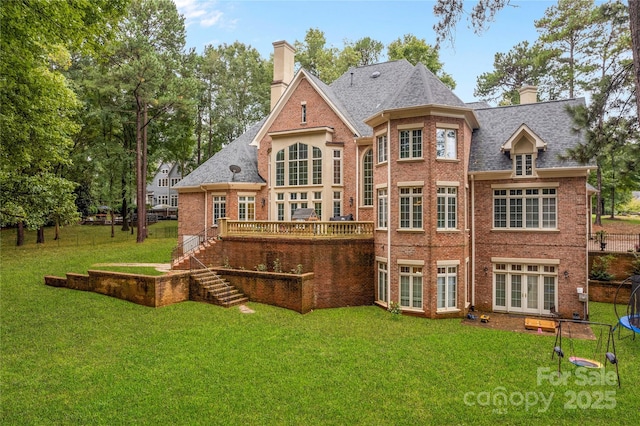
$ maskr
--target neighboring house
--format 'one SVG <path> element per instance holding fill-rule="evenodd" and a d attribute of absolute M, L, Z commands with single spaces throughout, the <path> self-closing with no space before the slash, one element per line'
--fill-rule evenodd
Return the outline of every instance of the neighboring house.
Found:
<path fill-rule="evenodd" d="M 175 186 L 181 181 L 182 177 L 179 166 L 175 163 L 162 163 L 158 168 L 152 180 L 147 186 L 147 204 L 151 205 L 152 212 L 155 206 L 158 211 L 154 211 L 155 213 L 164 214 L 168 212 L 174 215 L 178 207 L 178 192 Z"/>
<path fill-rule="evenodd" d="M 522 105 L 493 108 L 484 103 L 465 104 L 428 69 L 403 60 L 353 68 L 328 86 L 304 69 L 293 72 L 294 50 L 287 42 L 275 42 L 271 113 L 177 184 L 180 198 L 179 238 L 213 228 L 222 216 L 237 221 L 290 221 L 298 208 L 313 208 L 319 221 L 351 214 L 356 221 L 373 221 L 371 280 L 357 284 L 372 287 L 375 303 L 384 306 L 396 301 L 405 312 L 434 318 L 463 316 L 471 306 L 490 311 L 544 314 L 559 312 L 564 316 L 586 313 L 586 306 L 578 299 L 579 288 L 587 288 L 586 236 L 589 223 L 587 177 L 591 168 L 559 156 L 583 139 L 574 130 L 567 108 L 585 103 L 583 99 L 536 103 L 536 88 L 528 86 L 521 90 Z"/>

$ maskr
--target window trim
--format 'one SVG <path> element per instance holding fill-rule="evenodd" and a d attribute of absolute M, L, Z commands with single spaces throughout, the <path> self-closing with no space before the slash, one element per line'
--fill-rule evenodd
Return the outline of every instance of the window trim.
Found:
<path fill-rule="evenodd" d="M 545 185 L 536 187 L 517 185 L 505 187 L 492 185 L 492 230 L 499 231 L 555 232 L 559 231 L 558 196 L 558 187 L 555 185 Z M 526 200 L 537 200 L 537 212 L 530 211 L 537 214 L 538 227 L 527 226 L 529 204 Z M 552 213 L 549 211 L 545 212 L 545 200 L 553 200 L 553 226 L 544 227 L 545 216 Z M 504 226 L 497 226 L 497 211 L 496 209 L 498 200 L 505 200 L 499 206 L 505 211 L 498 213 L 504 216 Z M 517 220 L 522 226 L 512 226 L 513 220 Z M 538 191 L 538 194 L 527 194 L 527 191 Z M 543 193 L 546 191 L 553 191 L 553 194 Z M 511 194 L 515 191 L 520 191 L 520 194 Z M 498 191 L 504 191 L 504 194 L 497 194 Z M 514 213 L 516 218 L 511 218 Z M 501 224 L 503 220 L 500 216 Z"/>
<path fill-rule="evenodd" d="M 457 128 L 443 127 L 436 127 L 436 133 L 435 137 L 436 143 L 436 149 L 435 158 L 438 160 L 454 161 L 459 159 L 457 151 L 459 146 L 458 139 L 458 133 L 459 133 Z M 450 153 L 449 148 L 450 148 L 447 137 L 447 132 L 451 131 L 455 133 L 454 148 L 452 152 L 453 156 L 449 156 L 446 154 Z M 444 144 L 443 151 L 444 155 L 439 155 L 438 145 L 439 146 L 438 134 L 440 131 L 444 131 Z"/>
<path fill-rule="evenodd" d="M 424 264 L 421 264 L 414 261 L 406 261 L 402 263 L 398 262 L 398 302 L 401 309 L 407 311 L 420 312 L 424 312 L 425 295 L 424 286 Z M 402 302 L 402 277 L 409 277 L 409 306 L 403 305 Z M 420 278 L 420 307 L 413 306 L 415 302 L 415 295 L 413 294 L 414 286 L 414 278 Z M 409 268 L 409 272 L 403 272 L 402 268 Z M 416 272 L 417 268 L 421 271 Z"/>
<path fill-rule="evenodd" d="M 436 189 L 436 231 L 459 231 L 459 223 L 458 216 L 459 212 L 458 193 L 458 186 L 443 185 L 443 186 L 438 185 Z M 444 226 L 440 227 L 440 213 L 441 199 L 444 199 Z M 450 200 L 453 200 L 454 227 L 450 226 Z M 447 192 L 441 193 L 439 190 L 444 190 Z M 454 190 L 453 194 L 448 191 Z"/>
<path fill-rule="evenodd" d="M 398 231 L 420 232 L 424 232 L 424 187 L 417 185 L 410 185 L 405 186 L 399 186 L 398 193 Z M 407 198 L 409 199 L 409 216 L 408 220 L 410 225 L 407 227 L 403 226 L 403 199 Z M 416 205 L 420 206 L 420 227 L 415 227 L 414 224 L 416 220 L 414 209 Z M 419 189 L 420 190 L 419 195 L 420 201 L 418 205 L 414 199 L 414 198 L 418 198 L 418 193 L 413 192 Z M 402 190 L 409 190 L 410 194 L 403 194 Z"/>
<path fill-rule="evenodd" d="M 460 273 L 460 260 L 450 260 L 448 261 L 436 261 L 436 313 L 445 313 L 458 312 L 461 310 L 458 306 L 458 299 L 460 292 L 460 281 L 459 277 Z M 450 292 L 450 283 L 449 279 L 452 277 L 455 278 L 455 291 L 453 300 L 454 306 L 449 306 Z M 444 278 L 445 292 L 444 307 L 440 307 L 440 278 Z M 450 272 L 450 268 L 455 268 L 454 272 Z M 444 269 L 444 272 L 440 273 L 439 269 Z"/>
<path fill-rule="evenodd" d="M 362 158 L 362 206 L 369 207 L 373 207 L 375 203 L 374 200 L 375 193 L 374 182 L 374 158 L 373 148 L 368 148 L 370 149 L 365 150 L 364 154 Z M 370 160 L 367 168 L 367 159 L 370 155 Z M 366 175 L 368 171 L 369 176 Z"/>
<path fill-rule="evenodd" d="M 402 129 L 399 125 L 398 132 L 398 160 L 403 161 L 420 160 L 424 159 L 424 134 L 423 127 L 414 127 L 412 126 L 406 129 Z M 403 133 L 408 133 L 408 156 L 403 157 L 403 149 L 402 147 Z M 419 143 L 419 155 L 417 155 L 416 142 L 416 132 L 420 132 Z"/>

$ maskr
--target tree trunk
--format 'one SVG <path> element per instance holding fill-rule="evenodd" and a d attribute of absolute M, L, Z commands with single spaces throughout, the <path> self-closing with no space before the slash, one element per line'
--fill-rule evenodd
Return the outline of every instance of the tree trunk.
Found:
<path fill-rule="evenodd" d="M 595 225 L 602 225 L 603 202 L 602 195 L 602 174 L 601 169 L 600 160 L 597 160 L 597 187 L 598 191 L 597 193 L 596 214 Z"/>
<path fill-rule="evenodd" d="M 111 224 L 111 238 L 114 238 L 115 236 L 115 217 L 113 209 L 112 208 L 110 212 Z"/>
<path fill-rule="evenodd" d="M 16 230 L 17 230 L 16 246 L 23 246 L 25 237 L 24 232 L 24 224 L 23 222 L 19 222 L 18 221 Z"/>
<path fill-rule="evenodd" d="M 633 59 L 635 74 L 635 88 L 637 112 L 637 117 L 640 118 L 640 0 L 629 0 L 629 12 L 630 22 L 631 40 Z"/>
<path fill-rule="evenodd" d="M 144 232 L 144 226 L 146 222 L 146 218 L 144 206 L 146 201 L 144 198 L 144 187 L 145 179 L 142 167 L 142 114 L 140 100 L 137 100 L 136 117 L 136 178 L 137 228 L 137 237 L 136 241 L 139 243 L 144 242 L 145 237 Z"/>
<path fill-rule="evenodd" d="M 56 241 L 59 239 L 60 227 L 59 223 L 59 219 L 56 219 L 55 222 L 55 232 L 54 241 Z"/>
<path fill-rule="evenodd" d="M 37 233 L 37 238 L 36 243 L 39 244 L 45 244 L 44 227 L 42 226 L 38 228 Z"/>

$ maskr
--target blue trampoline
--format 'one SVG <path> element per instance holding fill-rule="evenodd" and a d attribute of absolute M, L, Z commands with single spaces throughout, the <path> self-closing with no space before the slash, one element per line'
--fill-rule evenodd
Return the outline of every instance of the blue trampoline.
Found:
<path fill-rule="evenodd" d="M 628 278 L 621 283 L 616 291 L 614 299 L 614 310 L 618 319 L 618 323 L 615 328 L 618 328 L 619 336 L 620 337 L 621 328 L 625 328 L 633 332 L 633 339 L 635 339 L 635 335 L 640 333 L 640 275 L 635 275 Z M 620 303 L 619 298 L 622 289 L 630 285 L 631 285 L 631 291 L 629 299 L 626 304 L 626 315 L 620 315 L 618 311 L 618 303 Z"/>

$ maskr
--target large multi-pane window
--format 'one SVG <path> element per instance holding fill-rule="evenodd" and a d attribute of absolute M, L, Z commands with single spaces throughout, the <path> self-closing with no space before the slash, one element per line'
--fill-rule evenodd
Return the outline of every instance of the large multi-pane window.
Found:
<path fill-rule="evenodd" d="M 226 196 L 212 196 L 213 204 L 213 223 L 214 225 L 218 224 L 218 219 L 226 217 Z"/>
<path fill-rule="evenodd" d="M 285 186 L 285 182 L 291 186 L 296 186 L 307 185 L 310 181 L 315 185 L 321 185 L 323 176 L 322 169 L 322 150 L 317 147 L 312 147 L 312 153 L 310 154 L 308 145 L 299 142 L 289 146 L 287 149 L 282 149 L 277 152 L 275 156 L 275 186 Z M 311 154 L 311 171 L 309 167 L 309 155 Z"/>
<path fill-rule="evenodd" d="M 373 149 L 368 149 L 363 158 L 363 206 L 373 206 Z"/>
<path fill-rule="evenodd" d="M 180 182 L 181 178 L 174 177 L 170 179 L 170 183 L 171 187 L 175 186 L 176 184 Z"/>
<path fill-rule="evenodd" d="M 400 306 L 402 307 L 418 309 L 422 308 L 422 292 L 423 288 L 422 284 L 423 276 L 421 266 L 402 266 L 401 264 L 399 273 L 400 283 Z"/>
<path fill-rule="evenodd" d="M 379 228 L 387 228 L 388 224 L 388 203 L 387 188 L 378 189 L 377 194 L 378 203 L 377 226 Z"/>
<path fill-rule="evenodd" d="M 415 130 L 401 130 L 399 134 L 400 146 L 400 159 L 422 158 L 422 129 L 417 129 Z"/>
<path fill-rule="evenodd" d="M 457 308 L 456 297 L 457 299 L 457 265 L 445 265 L 437 267 L 437 310 L 452 310 Z"/>
<path fill-rule="evenodd" d="M 377 300 L 383 302 L 388 303 L 388 275 L 387 262 L 378 262 L 378 279 L 377 296 Z"/>
<path fill-rule="evenodd" d="M 243 221 L 251 221 L 255 220 L 255 196 L 238 196 L 238 220 Z"/>
<path fill-rule="evenodd" d="M 158 187 L 168 187 L 169 179 L 167 178 L 159 178 L 158 181 Z"/>
<path fill-rule="evenodd" d="M 295 186 L 296 185 L 308 185 L 308 147 L 306 144 L 298 143 L 289 146 L 289 185 Z"/>
<path fill-rule="evenodd" d="M 173 207 L 178 207 L 178 196 L 177 194 L 173 194 L 169 196 L 171 197 L 170 198 L 169 205 Z"/>
<path fill-rule="evenodd" d="M 400 202 L 400 229 L 422 229 L 422 187 L 401 187 L 399 200 Z"/>
<path fill-rule="evenodd" d="M 342 151 L 338 149 L 333 150 L 333 185 L 342 185 Z"/>
<path fill-rule="evenodd" d="M 494 189 L 494 228 L 557 229 L 557 190 L 554 188 L 532 188 L 528 189 Z"/>
<path fill-rule="evenodd" d="M 457 152 L 457 131 L 453 129 L 442 129 L 438 128 L 436 131 L 436 158 L 453 159 L 457 158 L 456 150 Z"/>
<path fill-rule="evenodd" d="M 457 229 L 457 187 L 437 187 L 437 229 Z"/>
<path fill-rule="evenodd" d="M 377 162 L 379 163 L 386 162 L 387 160 L 387 136 L 386 134 L 377 137 Z"/>

